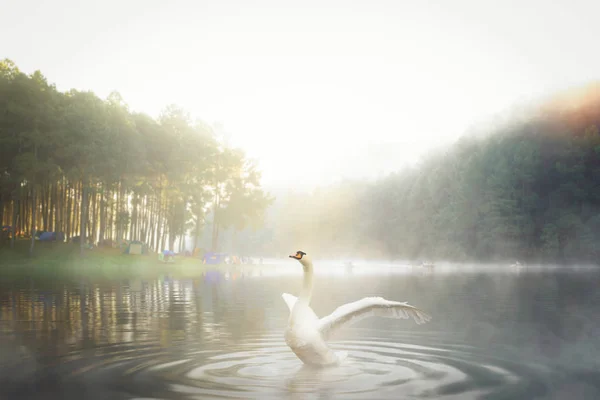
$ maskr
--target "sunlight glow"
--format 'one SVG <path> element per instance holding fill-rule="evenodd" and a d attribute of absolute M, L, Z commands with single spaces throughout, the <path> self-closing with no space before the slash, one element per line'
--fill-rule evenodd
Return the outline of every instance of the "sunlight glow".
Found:
<path fill-rule="evenodd" d="M 0 33 L 17 39 L 5 44 L 4 54 L 26 69 L 40 69 L 61 89 L 92 89 L 102 97 L 117 89 L 132 108 L 156 116 L 168 103 L 176 103 L 210 124 L 222 123 L 222 131 L 232 143 L 245 149 L 250 157 L 258 158 L 266 185 L 312 184 L 325 183 L 345 177 L 373 177 L 415 162 L 427 149 L 453 141 L 472 123 L 524 99 L 597 78 L 600 67 L 600 57 L 591 50 L 599 29 L 592 19 L 600 7 L 594 2 L 573 6 L 566 2 L 551 4 L 537 0 L 525 4 L 511 2 L 483 3 L 466 0 L 435 4 L 409 1 L 343 2 L 334 0 L 324 3 L 310 0 L 292 8 L 275 1 L 263 0 L 251 4 L 239 1 L 188 1 L 143 3 L 143 15 L 139 14 L 140 4 L 108 1 L 99 6 L 72 7 L 74 0 L 62 0 L 51 5 L 39 4 L 38 12 L 24 25 L 18 16 L 31 6 L 15 3 L 9 10 Z M 62 37 L 75 30 L 81 33 L 68 42 Z M 54 15 L 77 25 L 56 24 Z"/>

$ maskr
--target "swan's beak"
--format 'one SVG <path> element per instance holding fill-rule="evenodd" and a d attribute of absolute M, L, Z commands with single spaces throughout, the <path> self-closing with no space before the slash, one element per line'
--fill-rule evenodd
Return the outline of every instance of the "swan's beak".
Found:
<path fill-rule="evenodd" d="M 297 260 L 302 260 L 303 256 L 307 254 L 301 251 L 297 251 L 294 255 L 289 255 L 290 258 L 293 258 Z"/>

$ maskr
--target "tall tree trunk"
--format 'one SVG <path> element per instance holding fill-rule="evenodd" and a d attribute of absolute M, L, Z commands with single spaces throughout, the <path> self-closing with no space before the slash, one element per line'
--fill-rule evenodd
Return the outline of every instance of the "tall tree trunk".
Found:
<path fill-rule="evenodd" d="M 146 206 L 145 196 L 141 196 L 139 200 L 140 202 L 138 208 L 138 217 L 137 230 L 136 228 L 138 240 L 145 242 L 143 235 L 144 237 Z"/>
<path fill-rule="evenodd" d="M 92 208 L 91 223 L 91 227 L 92 243 L 97 243 L 98 211 L 98 194 L 96 190 L 92 195 L 93 204 Z"/>
<path fill-rule="evenodd" d="M 121 231 L 121 236 L 120 240 L 124 239 L 127 240 L 128 238 L 127 236 L 128 220 L 130 220 L 128 210 L 128 201 L 125 188 L 125 185 L 122 181 L 121 186 L 121 199 L 120 210 L 123 216 L 123 225 Z"/>
<path fill-rule="evenodd" d="M 32 256 L 33 254 L 35 242 L 35 237 L 37 228 L 36 223 L 36 207 L 37 209 L 36 200 L 36 191 L 35 182 L 33 182 L 31 186 L 31 191 L 32 209 L 31 214 L 32 212 L 31 225 L 31 241 L 29 251 L 29 255 Z"/>
<path fill-rule="evenodd" d="M 123 239 L 123 229 L 122 206 L 122 202 L 123 192 L 122 188 L 123 184 L 122 181 L 119 181 L 118 188 L 117 196 L 116 215 L 116 229 L 117 241 L 120 243 Z"/>
<path fill-rule="evenodd" d="M 178 231 L 180 240 L 179 245 L 179 253 L 183 252 L 184 248 L 184 237 L 186 232 L 185 227 L 185 218 L 186 210 L 187 206 L 185 198 L 184 198 L 182 202 L 182 212 L 181 225 L 177 227 L 179 228 Z"/>
<path fill-rule="evenodd" d="M 19 208 L 19 204 L 17 204 L 21 201 L 17 199 L 17 194 L 16 196 L 17 191 L 15 189 L 15 196 L 13 200 L 12 211 L 13 211 L 12 220 L 12 226 L 11 228 L 12 232 L 11 239 L 11 243 L 10 248 L 14 248 L 16 238 Z"/>
<path fill-rule="evenodd" d="M 137 240 L 141 240 L 141 234 L 140 236 L 142 218 L 141 216 L 141 212 L 143 208 L 142 201 L 142 196 L 141 198 L 139 194 L 135 196 L 137 197 L 137 199 L 135 209 L 135 216 L 136 220 L 134 232 L 134 238 Z"/>
<path fill-rule="evenodd" d="M 54 232 L 58 229 L 56 229 L 55 219 L 56 215 L 55 215 L 57 196 L 56 197 L 57 187 L 58 183 L 53 183 L 51 184 L 50 185 L 50 194 L 49 209 L 50 207 L 49 216 L 49 231 Z"/>
<path fill-rule="evenodd" d="M 80 229 L 80 254 L 83 255 L 85 247 L 86 237 L 86 219 L 87 221 L 86 209 L 87 203 L 86 205 L 87 198 L 86 200 L 87 192 L 87 186 L 82 180 L 81 184 L 82 188 L 81 193 L 81 198 Z"/>
<path fill-rule="evenodd" d="M 147 244 L 147 240 L 146 233 L 147 235 L 148 212 L 148 199 L 145 194 L 141 199 L 140 215 L 139 234 L 140 241 Z"/>
<path fill-rule="evenodd" d="M 80 194 L 81 192 L 79 182 L 75 183 L 74 182 L 73 205 L 73 212 L 72 217 L 73 223 L 72 230 L 73 234 L 79 231 L 79 226 L 80 204 Z"/>
<path fill-rule="evenodd" d="M 121 238 L 120 237 L 121 224 L 119 219 L 120 209 L 120 192 L 121 194 L 120 188 L 121 182 L 117 183 L 116 194 L 115 215 L 114 213 L 115 221 L 115 232 L 117 243 L 118 241 L 120 245 Z"/>
<path fill-rule="evenodd" d="M 167 209 L 165 204 L 165 208 L 163 210 L 163 218 L 161 230 L 161 249 L 165 249 L 166 247 L 167 227 Z"/>
<path fill-rule="evenodd" d="M 107 222 L 107 229 L 111 240 L 115 239 L 114 213 L 115 202 L 114 197 L 115 199 L 115 193 L 111 189 L 110 196 L 110 202 L 109 209 L 107 210 L 109 214 Z"/>
<path fill-rule="evenodd" d="M 135 235 L 136 235 L 137 218 L 138 198 L 137 193 L 134 192 L 132 195 L 132 203 L 133 203 L 131 215 L 130 226 L 129 230 L 130 240 L 135 240 L 137 239 Z"/>
<path fill-rule="evenodd" d="M 169 243 L 169 250 L 174 251 L 175 251 L 175 249 L 174 244 L 177 236 L 175 230 L 171 228 L 173 228 L 173 224 L 168 224 L 168 228 L 169 232 L 168 231 Z"/>
<path fill-rule="evenodd" d="M 4 200 L 4 197 L 2 193 L 0 193 L 0 232 L 2 232 L 1 230 L 4 225 L 4 210 L 5 204 L 3 200 Z"/>
<path fill-rule="evenodd" d="M 116 236 L 115 215 L 115 195 L 114 190 L 111 194 L 110 215 L 109 223 L 108 226 L 109 226 L 110 238 L 116 242 Z"/>
<path fill-rule="evenodd" d="M 157 199 L 158 199 L 156 207 L 156 213 L 155 238 L 154 247 L 157 252 L 161 250 L 160 245 L 160 227 L 162 216 L 162 188 L 159 188 L 158 193 Z"/>
<path fill-rule="evenodd" d="M 40 198 L 41 195 L 40 203 L 40 207 L 43 200 L 45 209 L 45 215 L 43 219 L 42 217 L 43 229 L 45 231 L 50 231 L 50 203 L 49 198 L 50 190 L 48 183 L 45 183 L 39 186 L 44 189 L 38 190 L 36 194 L 36 197 Z M 39 217 L 39 211 L 38 214 Z"/>
<path fill-rule="evenodd" d="M 150 202 L 150 219 L 148 227 L 148 242 L 151 248 L 155 251 L 157 250 L 155 244 L 155 237 L 156 229 L 155 225 L 156 217 L 156 198 L 152 198 Z"/>
<path fill-rule="evenodd" d="M 152 219 L 151 225 L 150 229 L 152 229 L 151 234 L 151 239 L 150 239 L 153 247 L 155 251 L 158 251 L 157 241 L 158 223 L 158 216 L 159 212 L 158 205 L 160 200 L 156 198 L 153 200 Z"/>
<path fill-rule="evenodd" d="M 157 229 L 158 235 L 158 247 L 161 251 L 165 249 L 166 237 L 166 229 L 165 231 L 166 223 L 166 208 L 165 204 L 166 202 L 166 198 L 164 198 L 162 188 L 161 191 L 161 202 L 159 211 L 158 230 Z"/>
<path fill-rule="evenodd" d="M 101 182 L 100 187 L 100 228 L 99 233 L 98 242 L 101 243 L 104 241 L 104 233 L 106 225 L 106 211 L 105 196 L 104 192 L 105 188 L 105 184 Z"/>
<path fill-rule="evenodd" d="M 63 224 L 64 222 L 64 206 L 65 202 L 64 193 L 64 176 L 62 176 L 60 180 L 60 184 L 57 185 L 57 191 L 56 195 L 57 203 L 55 212 L 56 216 L 55 227 L 56 231 L 61 232 L 65 232 Z"/>
<path fill-rule="evenodd" d="M 66 183 L 64 175 L 61 179 L 59 202 L 58 206 L 59 206 L 58 212 L 59 217 L 57 221 L 58 228 L 57 228 L 60 232 L 65 233 L 66 231 L 65 222 L 66 200 L 66 194 L 65 185 Z"/>
<path fill-rule="evenodd" d="M 29 255 L 32 256 L 34 250 L 36 230 L 37 230 L 36 211 L 37 207 L 36 202 L 36 181 L 34 173 L 34 178 L 29 182 L 31 185 L 31 241 L 29 251 Z M 32 167 L 34 172 L 35 173 L 37 166 L 37 147 L 38 146 L 34 145 L 34 159 Z"/>
<path fill-rule="evenodd" d="M 26 210 L 28 203 L 28 197 L 27 195 L 23 195 L 23 190 L 21 187 L 21 192 L 20 196 L 21 198 L 19 202 L 19 219 L 18 223 L 19 227 L 19 232 L 23 235 L 24 235 L 26 231 L 27 221 L 27 215 Z"/>
<path fill-rule="evenodd" d="M 47 203 L 47 195 L 46 184 L 42 184 L 41 187 L 40 195 L 41 211 L 42 223 L 41 228 L 42 226 L 42 230 L 47 231 L 48 222 Z"/>
<path fill-rule="evenodd" d="M 67 184 L 65 192 L 66 198 L 66 238 L 68 242 L 71 238 L 73 230 L 72 229 L 72 203 L 71 182 L 67 180 Z"/>

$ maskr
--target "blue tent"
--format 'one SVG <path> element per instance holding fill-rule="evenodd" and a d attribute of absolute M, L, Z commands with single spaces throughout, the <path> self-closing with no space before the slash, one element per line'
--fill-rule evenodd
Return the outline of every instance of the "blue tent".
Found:
<path fill-rule="evenodd" d="M 55 240 L 55 234 L 54 236 L 53 232 L 49 232 L 45 231 L 47 232 L 42 232 L 39 236 L 39 240 L 42 241 L 51 241 Z"/>
<path fill-rule="evenodd" d="M 209 252 L 204 255 L 203 260 L 204 264 L 221 264 L 225 263 L 225 257 L 227 257 L 227 254 L 223 253 L 219 253 Z"/>
<path fill-rule="evenodd" d="M 176 254 L 172 251 L 168 250 L 164 250 L 160 253 L 159 254 L 159 260 L 163 262 L 168 262 L 172 263 L 175 262 L 175 258 Z"/>
<path fill-rule="evenodd" d="M 39 240 L 42 241 L 64 241 L 64 233 L 62 232 L 49 232 L 45 231 L 47 232 L 42 232 L 39 236 Z"/>

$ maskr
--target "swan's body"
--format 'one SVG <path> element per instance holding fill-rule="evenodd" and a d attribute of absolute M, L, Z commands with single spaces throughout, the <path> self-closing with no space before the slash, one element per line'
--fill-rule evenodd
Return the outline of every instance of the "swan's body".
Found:
<path fill-rule="evenodd" d="M 372 316 L 406 319 L 412 317 L 418 325 L 429 321 L 431 317 L 419 309 L 402 302 L 391 301 L 378 297 L 369 297 L 338 307 L 334 312 L 327 316 L 319 319 L 310 307 L 310 302 L 312 291 L 313 269 L 312 262 L 307 258 L 305 253 L 298 251 L 295 256 L 289 256 L 296 259 L 302 264 L 304 271 L 304 283 L 299 298 L 283 292 L 282 296 L 290 311 L 288 326 L 285 332 L 285 339 L 287 344 L 303 363 L 310 365 L 324 366 L 340 363 L 346 356 L 345 352 L 336 353 L 327 346 L 326 341 L 333 333 L 342 327 Z"/>

